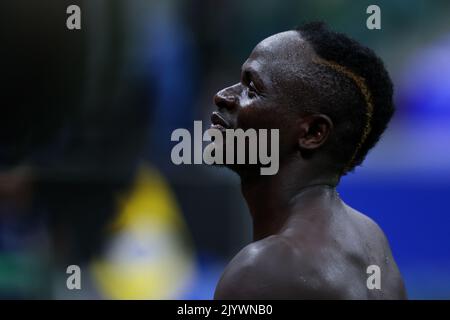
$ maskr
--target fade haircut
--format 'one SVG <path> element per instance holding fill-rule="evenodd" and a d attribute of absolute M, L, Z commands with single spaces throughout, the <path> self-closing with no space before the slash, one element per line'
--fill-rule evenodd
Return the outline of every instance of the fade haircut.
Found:
<path fill-rule="evenodd" d="M 320 107 L 318 111 L 327 115 L 332 119 L 335 127 L 335 134 L 330 138 L 331 150 L 341 174 L 344 175 L 362 163 L 370 149 L 374 147 L 385 130 L 394 112 L 393 97 L 393 85 L 382 61 L 372 50 L 360 44 L 344 34 L 332 31 L 322 22 L 312 22 L 299 27 L 295 30 L 312 46 L 318 58 L 313 60 L 320 72 L 326 75 L 323 85 L 327 89 L 321 91 Z"/>

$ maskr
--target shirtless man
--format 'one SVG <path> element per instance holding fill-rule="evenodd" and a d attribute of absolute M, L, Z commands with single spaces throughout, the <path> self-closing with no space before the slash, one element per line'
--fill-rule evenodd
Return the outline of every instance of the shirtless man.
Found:
<path fill-rule="evenodd" d="M 341 177 L 362 163 L 367 153 L 378 141 L 394 112 L 392 83 L 382 61 L 370 50 L 343 34 L 332 32 L 323 23 L 310 23 L 298 29 L 276 34 L 260 42 L 243 65 L 240 82 L 217 93 L 214 99 L 218 109 L 212 116 L 213 126 L 223 129 L 278 128 L 280 137 L 279 156 L 280 166 L 277 175 L 264 176 L 250 166 L 236 165 L 229 167 L 240 175 L 243 194 L 253 219 L 253 242 L 240 251 L 228 265 L 216 288 L 215 299 L 406 299 L 406 294 L 401 276 L 391 253 L 388 242 L 381 229 L 368 217 L 345 204 L 336 191 L 336 187 Z M 367 268 L 370 264 L 380 267 L 381 289 L 367 288 Z"/>

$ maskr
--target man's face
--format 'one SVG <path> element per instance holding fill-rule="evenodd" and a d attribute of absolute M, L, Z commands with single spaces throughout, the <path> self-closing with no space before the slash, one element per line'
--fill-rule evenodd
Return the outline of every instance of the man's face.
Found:
<path fill-rule="evenodd" d="M 213 127 L 221 130 L 239 128 L 246 130 L 250 128 L 259 129 L 280 129 L 280 156 L 291 153 L 297 149 L 296 137 L 297 131 L 297 121 L 301 115 L 302 108 L 307 107 L 309 102 L 314 99 L 314 91 L 311 84 L 313 66 L 311 61 L 315 51 L 301 37 L 298 32 L 288 31 L 271 36 L 258 44 L 242 66 L 240 82 L 235 84 L 220 91 L 214 96 L 214 101 L 219 110 L 211 115 Z"/>

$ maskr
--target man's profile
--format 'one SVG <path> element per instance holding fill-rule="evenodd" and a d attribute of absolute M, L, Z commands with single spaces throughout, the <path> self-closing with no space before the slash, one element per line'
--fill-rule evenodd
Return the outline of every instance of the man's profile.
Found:
<path fill-rule="evenodd" d="M 253 219 L 253 241 L 238 253 L 228 265 L 217 286 L 215 299 L 405 299 L 406 295 L 402 279 L 382 230 L 369 218 L 345 204 L 335 189 L 341 177 L 362 163 L 367 153 L 378 141 L 394 112 L 392 83 L 382 62 L 371 50 L 342 34 L 328 30 L 323 23 L 309 23 L 297 29 L 273 35 L 258 44 L 243 65 L 240 82 L 217 93 L 214 99 L 218 109 L 212 116 L 212 124 L 219 129 L 279 128 L 279 170 L 276 175 L 264 176 L 251 166 L 241 165 L 229 166 L 240 175 L 242 191 Z M 367 268 L 372 265 L 379 266 L 381 273 L 381 289 L 367 288 Z"/>

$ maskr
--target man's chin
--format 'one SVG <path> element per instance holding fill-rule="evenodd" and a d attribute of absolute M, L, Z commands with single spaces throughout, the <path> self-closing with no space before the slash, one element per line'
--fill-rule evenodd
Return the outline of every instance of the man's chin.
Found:
<path fill-rule="evenodd" d="M 215 163 L 211 165 L 215 167 L 226 168 L 238 174 L 240 177 L 259 176 L 260 174 L 260 170 L 261 166 L 257 164 L 226 164 L 228 163 L 221 164 L 217 164 Z"/>
<path fill-rule="evenodd" d="M 249 150 L 248 145 L 244 152 L 246 158 L 239 161 L 237 156 L 238 152 L 237 148 L 235 148 L 233 154 L 235 155 L 227 158 L 227 148 L 225 143 L 218 145 L 214 142 L 213 142 L 215 149 L 212 154 L 213 158 L 218 150 L 220 154 L 216 160 L 210 165 L 217 167 L 224 167 L 229 169 L 236 173 L 241 177 L 255 177 L 261 175 L 261 169 L 265 166 L 257 160 L 251 163 L 249 155 Z M 245 163 L 237 163 L 239 162 L 244 162 Z M 218 160 L 221 163 L 217 163 Z"/>

